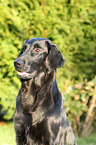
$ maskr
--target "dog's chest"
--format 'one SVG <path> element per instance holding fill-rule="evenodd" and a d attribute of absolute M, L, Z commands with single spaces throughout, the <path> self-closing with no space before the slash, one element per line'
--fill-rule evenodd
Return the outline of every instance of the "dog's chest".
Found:
<path fill-rule="evenodd" d="M 32 143 L 37 144 L 35 143 L 40 144 L 44 144 L 49 145 L 50 143 L 50 138 L 51 140 L 50 135 L 50 133 L 48 127 L 47 122 L 48 121 L 44 120 L 42 122 L 32 126 L 30 121 L 30 125 L 28 121 L 28 124 L 25 124 L 28 126 L 25 126 L 26 130 L 25 128 L 26 132 L 25 132 L 27 139 L 26 137 L 27 143 L 31 144 Z"/>

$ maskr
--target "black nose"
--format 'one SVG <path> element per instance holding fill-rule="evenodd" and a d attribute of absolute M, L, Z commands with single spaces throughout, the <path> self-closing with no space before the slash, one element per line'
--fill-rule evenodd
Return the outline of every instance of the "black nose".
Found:
<path fill-rule="evenodd" d="M 16 59 L 14 62 L 14 66 L 17 67 L 22 67 L 23 65 L 23 61 L 21 60 Z"/>

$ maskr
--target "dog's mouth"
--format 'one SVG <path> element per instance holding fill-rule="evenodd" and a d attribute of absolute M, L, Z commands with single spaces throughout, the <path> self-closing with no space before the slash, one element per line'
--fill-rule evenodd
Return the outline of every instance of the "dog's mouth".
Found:
<path fill-rule="evenodd" d="M 20 76 L 29 76 L 30 74 L 25 72 L 21 72 L 17 71 L 17 74 Z"/>
<path fill-rule="evenodd" d="M 23 72 L 17 71 L 18 77 L 21 79 L 30 79 L 35 77 L 37 73 L 37 71 L 35 71 L 31 73 L 27 72 Z"/>

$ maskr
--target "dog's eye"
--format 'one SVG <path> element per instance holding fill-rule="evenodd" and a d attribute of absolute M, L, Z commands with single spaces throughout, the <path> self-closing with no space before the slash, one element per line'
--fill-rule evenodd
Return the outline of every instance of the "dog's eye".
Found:
<path fill-rule="evenodd" d="M 39 48 L 35 48 L 35 51 L 38 52 L 41 50 Z"/>
<path fill-rule="evenodd" d="M 39 52 L 41 50 L 41 46 L 40 45 L 36 43 L 34 46 L 34 48 L 35 52 Z"/>

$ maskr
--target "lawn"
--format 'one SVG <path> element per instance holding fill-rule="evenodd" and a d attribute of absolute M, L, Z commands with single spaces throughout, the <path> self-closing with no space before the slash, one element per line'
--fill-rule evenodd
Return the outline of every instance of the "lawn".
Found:
<path fill-rule="evenodd" d="M 0 145 L 16 145 L 15 142 L 15 136 L 14 131 L 14 127 L 13 123 L 8 124 L 10 123 L 6 124 L 0 123 Z"/>
<path fill-rule="evenodd" d="M 15 142 L 15 140 L 14 127 L 13 123 L 6 124 L 2 123 L 0 123 L 0 145 L 16 145 Z M 76 137 L 76 141 L 78 145 L 96 145 L 96 134 L 92 134 L 88 137 L 84 138 Z"/>

